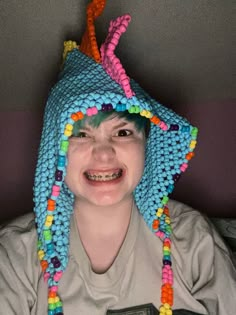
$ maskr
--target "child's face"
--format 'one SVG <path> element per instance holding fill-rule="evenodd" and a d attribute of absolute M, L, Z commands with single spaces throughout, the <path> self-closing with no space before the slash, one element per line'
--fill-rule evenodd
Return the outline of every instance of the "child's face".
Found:
<path fill-rule="evenodd" d="M 128 122 L 124 119 L 116 117 L 103 121 L 97 128 L 91 127 L 88 123 L 80 131 L 77 137 L 72 137 L 69 144 L 67 174 L 65 180 L 69 188 L 75 196 L 76 200 L 93 204 L 99 206 L 109 206 L 114 205 L 128 198 L 132 198 L 132 194 L 135 188 L 138 184 L 143 174 L 145 153 L 145 137 L 144 132 L 137 130 L 133 122 Z"/>

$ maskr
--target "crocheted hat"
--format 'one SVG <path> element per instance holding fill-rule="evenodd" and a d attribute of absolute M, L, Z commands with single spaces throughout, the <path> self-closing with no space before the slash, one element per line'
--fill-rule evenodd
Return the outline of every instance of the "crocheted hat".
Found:
<path fill-rule="evenodd" d="M 52 89 L 47 102 L 35 178 L 34 193 L 35 210 L 38 236 L 38 254 L 45 279 L 48 283 L 49 292 L 48 309 L 50 315 L 63 314 L 62 303 L 57 293 L 59 281 L 67 265 L 68 259 L 70 224 L 70 217 L 73 210 L 74 197 L 64 182 L 67 160 L 68 140 L 72 133 L 74 123 L 87 116 L 95 115 L 100 111 L 126 111 L 143 116 L 151 121 L 150 132 L 147 141 L 146 155 L 144 172 L 141 181 L 135 190 L 134 195 L 137 206 L 149 228 L 159 237 L 163 240 L 163 281 L 160 314 L 167 314 L 173 303 L 172 275 L 170 251 L 171 242 L 170 238 L 171 230 L 169 214 L 167 206 L 168 196 L 173 190 L 176 182 L 187 167 L 189 161 L 194 155 L 193 151 L 196 145 L 197 128 L 192 127 L 186 120 L 160 104 L 152 98 L 134 81 L 128 77 L 119 59 L 115 56 L 114 51 L 121 35 L 126 29 L 130 20 L 130 15 L 123 16 L 110 23 L 108 35 L 99 52 L 95 36 L 94 19 L 101 14 L 105 5 L 105 0 L 91 2 L 87 9 L 87 28 L 79 47 L 73 41 L 65 42 L 64 57 L 64 64 L 57 83 Z"/>

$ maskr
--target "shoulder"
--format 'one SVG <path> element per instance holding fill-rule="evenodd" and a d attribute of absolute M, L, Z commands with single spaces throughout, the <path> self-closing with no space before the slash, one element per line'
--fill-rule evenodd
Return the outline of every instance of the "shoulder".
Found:
<path fill-rule="evenodd" d="M 217 257 L 219 260 L 219 256 L 233 260 L 232 254 L 210 220 L 207 216 L 192 208 L 191 207 L 176 201 L 171 200 L 169 203 L 169 208 L 172 225 L 172 233 L 173 253 L 187 270 L 186 261 L 191 266 L 197 270 L 202 261 L 207 262 L 210 268 Z"/>
<path fill-rule="evenodd" d="M 4 256 L 11 260 L 13 265 L 15 260 L 17 260 L 19 265 L 21 261 L 23 265 L 26 260 L 35 260 L 36 262 L 37 256 L 37 236 L 33 213 L 30 213 L 15 219 L 6 225 L 2 225 L 0 229 L 0 248 L 1 256 Z"/>
<path fill-rule="evenodd" d="M 172 226 L 173 232 L 176 237 L 184 235 L 188 238 L 189 237 L 188 232 L 192 235 L 196 234 L 195 236 L 199 235 L 199 237 L 206 234 L 211 234 L 209 235 L 214 236 L 215 231 L 213 226 L 209 219 L 203 214 L 189 206 L 178 201 L 170 200 L 168 204 Z"/>
<path fill-rule="evenodd" d="M 33 212 L 28 214 L 24 215 L 15 219 L 4 225 L 0 225 L 0 239 L 1 243 L 3 243 L 7 240 L 8 243 L 12 241 L 13 241 L 13 243 L 20 241 L 26 241 L 31 238 L 35 236 L 36 236 L 36 230 L 35 225 L 34 216 Z"/>
<path fill-rule="evenodd" d="M 189 261 L 190 256 L 201 259 L 205 254 L 211 260 L 213 261 L 217 253 L 226 257 L 227 256 L 232 258 L 232 254 L 228 247 L 218 232 L 213 224 L 207 216 L 192 208 L 182 203 L 171 200 L 169 204 L 169 208 L 172 225 L 172 239 L 174 247 L 181 249 L 183 256 L 187 256 Z"/>

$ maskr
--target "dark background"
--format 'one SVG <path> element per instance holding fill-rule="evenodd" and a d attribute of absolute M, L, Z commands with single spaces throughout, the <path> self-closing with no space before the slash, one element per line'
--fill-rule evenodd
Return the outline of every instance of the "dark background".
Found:
<path fill-rule="evenodd" d="M 235 36 L 236 26 L 233 22 L 236 7 L 234 0 L 221 1 L 189 0 L 108 0 L 103 16 L 97 21 L 96 26 L 99 43 L 105 38 L 110 19 L 126 13 L 131 13 L 132 20 L 128 29 L 121 39 L 117 53 L 128 73 L 132 77 L 155 98 L 163 104 L 188 118 L 200 130 L 196 155 L 186 173 L 179 182 L 173 197 L 190 205 L 212 216 L 236 217 L 236 105 L 235 78 L 236 71 L 235 54 Z M 79 42 L 85 27 L 85 10 L 88 1 L 82 0 L 36 0 L 12 1 L 0 0 L 0 152 L 1 156 L 0 171 L 0 222 L 32 210 L 32 186 L 42 123 L 43 111 L 49 89 L 55 81 L 61 61 L 64 40 L 73 39 Z"/>

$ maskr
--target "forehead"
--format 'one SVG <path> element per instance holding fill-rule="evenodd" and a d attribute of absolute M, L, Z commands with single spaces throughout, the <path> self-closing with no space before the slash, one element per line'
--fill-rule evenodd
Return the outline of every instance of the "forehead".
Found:
<path fill-rule="evenodd" d="M 89 117 L 86 119 L 85 120 L 83 125 L 85 126 L 83 127 L 88 127 L 97 128 L 100 126 L 104 126 L 115 127 L 118 125 L 124 125 L 124 126 L 128 124 L 133 124 L 134 126 L 134 122 L 126 120 L 124 117 L 120 117 L 117 115 L 113 114 L 113 115 L 107 117 L 103 120 L 96 124 L 92 119 L 93 118 Z"/>

